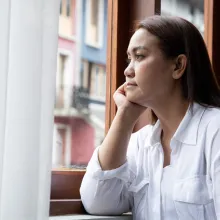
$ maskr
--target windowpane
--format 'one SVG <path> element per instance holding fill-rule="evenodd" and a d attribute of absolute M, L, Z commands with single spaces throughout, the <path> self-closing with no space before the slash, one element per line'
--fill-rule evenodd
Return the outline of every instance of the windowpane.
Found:
<path fill-rule="evenodd" d="M 65 80 L 66 74 L 65 74 L 67 62 L 67 56 L 60 54 L 58 56 L 59 61 L 58 65 L 59 67 L 57 73 L 57 85 L 58 85 L 56 89 L 56 103 L 55 107 L 58 108 L 63 108 L 64 106 L 64 102 L 65 84 Z"/>
<path fill-rule="evenodd" d="M 71 14 L 71 0 L 66 0 L 66 15 L 68 18 Z"/>
<path fill-rule="evenodd" d="M 164 15 L 170 15 L 179 16 L 184 18 L 194 24 L 199 30 L 204 37 L 204 0 L 161 0 L 161 14 Z"/>
<path fill-rule="evenodd" d="M 61 1 L 60 4 L 60 14 L 62 14 L 63 8 L 63 1 Z"/>
<path fill-rule="evenodd" d="M 53 151 L 53 170 L 73 170 L 85 168 L 89 161 L 95 148 L 102 142 L 105 132 L 105 111 L 106 71 L 106 56 L 107 14 L 107 0 L 67 0 L 63 2 L 61 9 L 65 7 L 67 17 L 61 13 L 59 23 L 59 35 L 57 59 L 56 88 L 56 97 L 54 111 L 54 128 Z M 91 26 L 87 26 L 87 10 L 88 4 L 90 9 L 90 24 L 99 28 L 99 20 L 101 13 L 103 16 L 103 27 L 97 31 L 91 32 Z M 104 39 L 103 44 L 95 48 L 90 45 L 86 44 L 85 38 L 86 32 L 91 39 L 97 42 L 99 38 Z"/>

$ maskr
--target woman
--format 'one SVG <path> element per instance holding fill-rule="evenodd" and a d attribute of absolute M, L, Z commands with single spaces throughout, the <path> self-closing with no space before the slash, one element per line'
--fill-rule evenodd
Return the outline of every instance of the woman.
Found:
<path fill-rule="evenodd" d="M 96 149 L 89 164 L 80 190 L 83 203 L 88 213 L 104 215 L 117 215 L 132 210 L 133 218 L 139 220 L 220 220 L 220 92 L 214 76 L 208 55 L 203 39 L 198 30 L 190 23 L 182 18 L 172 17 L 153 16 L 142 21 L 130 41 L 127 52 L 129 63 L 125 71 L 126 83 L 119 87 L 113 96 L 118 110 L 107 135 L 100 147 Z M 156 117 L 156 121 L 133 134 L 132 130 L 139 117 L 149 107 Z"/>

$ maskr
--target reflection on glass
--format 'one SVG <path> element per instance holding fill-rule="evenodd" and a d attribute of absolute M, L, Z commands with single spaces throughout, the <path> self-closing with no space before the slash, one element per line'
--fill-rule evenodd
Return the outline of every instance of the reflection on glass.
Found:
<path fill-rule="evenodd" d="M 199 30 L 204 37 L 204 0 L 161 0 L 161 14 L 164 15 L 170 15 L 179 16 L 184 18 L 194 24 Z"/>
<path fill-rule="evenodd" d="M 95 148 L 102 142 L 105 132 L 105 109 L 106 75 L 106 53 L 107 19 L 107 0 L 62 0 L 60 6 L 59 29 L 59 35 L 57 59 L 56 88 L 56 92 L 54 108 L 54 122 L 53 145 L 53 154 L 52 158 L 53 170 L 73 170 L 86 167 L 91 156 Z"/>

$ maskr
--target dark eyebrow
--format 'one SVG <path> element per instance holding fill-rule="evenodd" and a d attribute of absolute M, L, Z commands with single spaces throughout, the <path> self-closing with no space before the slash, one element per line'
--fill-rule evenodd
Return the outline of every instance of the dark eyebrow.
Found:
<path fill-rule="evenodd" d="M 136 48 L 135 46 L 132 50 L 132 53 L 134 53 L 138 50 L 148 50 L 146 47 L 142 46 L 137 46 Z M 130 54 L 128 50 L 127 53 L 128 54 Z"/>

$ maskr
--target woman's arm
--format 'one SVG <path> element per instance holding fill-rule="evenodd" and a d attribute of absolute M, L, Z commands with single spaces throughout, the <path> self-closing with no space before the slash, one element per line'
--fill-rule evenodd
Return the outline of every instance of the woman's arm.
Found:
<path fill-rule="evenodd" d="M 123 164 L 125 163 L 128 144 L 136 121 L 137 121 L 137 117 L 126 109 L 119 109 L 114 119 L 107 135 L 99 149 L 98 156 L 99 160 L 102 170 L 110 170 L 115 169 L 119 167 Z"/>
<path fill-rule="evenodd" d="M 126 98 L 125 84 L 118 88 L 114 95 L 114 99 L 117 106 L 118 110 L 110 128 L 108 133 L 101 146 L 99 150 L 98 156 L 100 164 L 103 170 L 109 170 L 114 169 L 120 166 L 125 163 L 126 159 L 127 148 L 130 137 L 134 127 L 139 117 L 146 109 L 146 107 L 141 106 L 134 103 L 129 102 Z"/>
<path fill-rule="evenodd" d="M 134 174 L 135 160 L 135 149 L 134 151 L 132 159 L 126 160 L 128 145 L 129 144 L 129 148 L 134 149 L 137 143 L 137 136 L 136 134 L 130 139 L 133 128 L 137 120 L 146 108 L 130 102 L 126 99 L 124 85 L 123 85 L 114 93 L 114 99 L 117 106 L 118 110 L 107 135 L 100 147 L 95 151 L 91 160 L 87 168 L 87 171 L 83 180 L 80 191 L 82 201 L 86 210 L 91 214 L 108 215 L 118 215 L 129 211 L 132 206 L 133 199 L 128 189 L 135 176 Z"/>
<path fill-rule="evenodd" d="M 131 211 L 133 204 L 133 199 L 131 194 L 128 190 L 131 183 L 135 177 L 136 169 L 136 158 L 138 146 L 138 134 L 132 134 L 129 142 L 127 160 L 123 165 L 116 169 L 103 171 L 100 166 L 98 158 L 98 149 L 96 149 L 90 161 L 80 189 L 81 197 L 82 201 L 87 212 L 91 214 L 104 215 L 119 215 L 126 212 Z"/>

